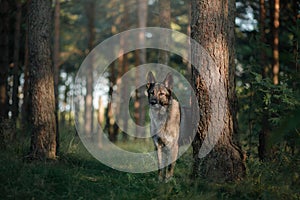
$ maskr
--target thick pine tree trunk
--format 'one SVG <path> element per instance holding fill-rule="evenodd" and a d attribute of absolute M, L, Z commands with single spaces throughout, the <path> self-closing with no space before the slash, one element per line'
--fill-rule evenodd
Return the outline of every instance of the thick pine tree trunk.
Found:
<path fill-rule="evenodd" d="M 51 63 L 50 47 L 51 29 L 51 0 L 32 0 L 30 4 L 29 21 L 29 51 L 30 73 L 30 88 L 31 100 L 32 120 L 31 124 L 32 128 L 31 148 L 30 157 L 33 159 L 56 159 L 56 132 L 55 109 L 54 82 L 53 73 Z"/>
<path fill-rule="evenodd" d="M 192 26 L 191 35 L 193 39 L 200 43 L 212 58 L 215 64 L 211 63 L 208 66 L 206 58 L 196 57 L 196 53 L 193 48 L 192 55 L 192 59 L 199 63 L 200 69 L 193 68 L 192 75 L 200 112 L 200 119 L 197 131 L 196 137 L 193 143 L 193 151 L 195 161 L 193 175 L 197 176 L 199 175 L 215 181 L 223 181 L 236 180 L 242 178 L 245 173 L 245 167 L 241 150 L 233 141 L 233 137 L 237 134 L 236 113 L 235 79 L 234 76 L 235 69 L 234 60 L 234 27 L 235 1 L 231 0 L 192 0 Z M 211 151 L 205 156 L 199 156 L 201 146 L 208 134 L 216 135 L 220 134 L 218 141 Z M 224 126 L 219 126 L 222 122 Z"/>

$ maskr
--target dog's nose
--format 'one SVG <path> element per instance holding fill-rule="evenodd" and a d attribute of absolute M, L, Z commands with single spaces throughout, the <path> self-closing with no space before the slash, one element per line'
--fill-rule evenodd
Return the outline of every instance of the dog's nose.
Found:
<path fill-rule="evenodd" d="M 153 105 L 157 104 L 157 100 L 155 99 L 151 99 L 150 102 L 151 105 Z"/>

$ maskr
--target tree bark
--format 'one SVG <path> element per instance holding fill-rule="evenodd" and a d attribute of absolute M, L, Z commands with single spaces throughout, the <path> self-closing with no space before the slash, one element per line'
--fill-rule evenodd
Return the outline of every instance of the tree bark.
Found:
<path fill-rule="evenodd" d="M 8 118 L 7 89 L 7 83 L 9 64 L 9 2 L 6 0 L 4 0 L 0 2 L 0 13 L 1 17 L 0 30 L 0 51 L 1 49 L 0 58 L 0 111 L 0 148 L 4 148 L 5 147 L 4 136 L 4 128 L 3 124 L 5 119 Z"/>
<path fill-rule="evenodd" d="M 1 5 L 0 12 L 1 16 L 2 16 L 0 28 L 0 47 L 1 51 L 0 58 L 0 108 L 1 106 L 0 113 L 0 118 L 7 118 L 8 110 L 6 102 L 7 102 L 7 83 L 9 64 L 9 2 L 7 0 L 1 1 L 0 7 Z"/>
<path fill-rule="evenodd" d="M 35 159 L 56 159 L 56 132 L 55 109 L 54 78 L 51 63 L 50 47 L 51 31 L 51 0 L 46 0 L 42 1 L 38 0 L 32 0 L 30 4 L 29 21 L 29 51 L 30 73 L 30 92 L 31 96 L 32 122 L 31 124 L 32 130 L 30 158 Z"/>
<path fill-rule="evenodd" d="M 260 62 L 262 69 L 262 77 L 264 78 L 268 78 L 269 76 L 269 68 L 267 64 L 267 57 L 265 49 L 266 42 L 265 29 L 266 12 L 265 5 L 265 0 L 260 0 L 260 20 L 259 24 L 260 30 L 260 37 L 261 47 L 260 58 Z M 262 118 L 261 129 L 259 133 L 259 142 L 258 153 L 260 160 L 264 160 L 267 154 L 267 150 L 266 146 L 270 132 L 270 128 L 268 120 L 269 116 L 269 114 L 268 110 L 264 110 Z"/>
<path fill-rule="evenodd" d="M 296 73 L 298 73 L 299 69 L 299 49 L 298 38 L 297 33 L 299 30 L 299 26 L 297 24 L 299 23 L 300 15 L 299 16 L 298 12 L 300 8 L 300 4 L 299 1 L 295 0 L 292 1 L 293 13 L 293 25 L 296 27 L 298 27 L 297 30 L 298 31 L 295 31 L 293 35 L 294 35 L 293 46 L 294 64 L 294 68 Z M 295 86 L 298 84 L 294 83 L 294 87 Z"/>
<path fill-rule="evenodd" d="M 273 17 L 272 28 L 272 33 L 273 37 L 271 38 L 273 39 L 272 44 L 272 61 L 273 79 L 273 83 L 274 85 L 278 85 L 279 83 L 279 68 L 280 70 L 279 61 L 279 28 L 280 22 L 279 24 L 280 6 L 280 0 L 274 0 L 273 6 L 275 6 L 271 9 L 272 13 L 271 11 Z"/>
<path fill-rule="evenodd" d="M 262 69 L 262 74 L 263 78 L 269 77 L 268 76 L 269 67 L 267 65 L 266 60 L 267 62 L 267 57 L 265 48 L 266 42 L 266 36 L 265 31 L 266 25 L 265 20 L 266 22 L 266 15 L 265 0 L 260 0 L 260 15 L 259 26 L 260 36 L 261 48 L 260 61 Z"/>
<path fill-rule="evenodd" d="M 234 134 L 237 134 L 236 111 L 235 80 L 234 49 L 234 29 L 235 1 L 231 0 L 192 0 L 192 16 L 191 37 L 195 40 L 204 48 L 211 57 L 214 63 L 209 63 L 206 58 L 198 57 L 195 48 L 192 52 L 192 59 L 201 66 L 200 70 L 194 67 L 192 70 L 192 80 L 198 100 L 200 119 L 195 139 L 192 144 L 193 145 L 194 163 L 193 175 L 196 177 L 199 175 L 218 182 L 236 180 L 242 178 L 245 173 L 245 168 L 242 151 L 233 141 Z M 220 134 L 218 140 L 210 153 L 205 156 L 200 156 L 200 149 L 205 139 L 210 134 Z M 224 127 L 220 127 L 219 123 L 223 123 Z M 224 105 L 218 103 L 224 101 Z"/>
<path fill-rule="evenodd" d="M 140 125 L 144 124 L 145 118 L 145 109 L 144 111 L 145 104 L 142 98 L 141 99 L 142 93 L 141 95 L 140 90 L 136 90 L 136 102 L 134 103 L 136 124 Z M 138 26 L 139 28 L 143 28 L 147 27 L 148 9 L 148 1 L 146 0 L 138 0 Z M 146 49 L 142 49 L 138 50 L 139 55 L 138 56 L 138 60 L 137 60 L 139 65 L 142 65 L 146 63 Z M 141 33 L 139 36 L 138 41 L 141 46 L 145 43 L 145 34 Z M 142 75 L 137 72 L 136 73 L 136 80 L 137 80 L 136 84 L 140 83 L 140 82 L 146 78 L 142 76 Z M 139 130 L 137 127 L 136 132 L 138 136 L 140 135 Z"/>
<path fill-rule="evenodd" d="M 60 51 L 59 49 L 60 43 L 60 0 L 55 0 L 54 19 L 54 38 L 53 57 L 53 63 L 54 79 L 54 83 L 55 103 L 55 110 L 56 130 L 56 150 L 58 154 L 59 148 L 59 120 L 58 116 L 59 112 L 59 93 L 58 89 L 59 85 L 59 65 L 60 61 L 59 57 Z"/>
<path fill-rule="evenodd" d="M 170 29 L 171 25 L 171 0 L 160 0 L 158 1 L 159 5 L 159 15 L 160 25 L 163 29 L 164 28 Z M 170 56 L 168 51 L 160 50 L 159 49 L 158 62 L 160 63 L 168 66 Z M 170 42 L 168 37 L 162 37 L 163 41 L 162 39 L 161 44 L 165 46 L 167 48 Z"/>
<path fill-rule="evenodd" d="M 85 98 L 85 132 L 88 137 L 92 137 L 93 127 L 93 63 L 90 63 L 87 69 L 86 83 L 86 87 L 87 91 Z M 93 49 L 95 40 L 95 4 L 94 0 L 90 0 L 87 2 L 86 9 L 86 13 L 88 21 L 88 52 L 89 52 Z"/>
<path fill-rule="evenodd" d="M 30 86 L 29 79 L 29 35 L 29 22 L 28 17 L 26 19 L 25 44 L 24 47 L 24 77 L 23 96 L 23 100 L 21 116 L 22 120 L 22 128 L 25 132 L 27 130 L 28 126 L 27 127 L 29 120 L 31 111 L 29 107 L 30 98 L 29 91 L 29 84 Z M 27 16 L 28 16 L 29 11 L 29 7 L 30 3 L 31 0 L 27 0 L 26 5 L 26 12 Z"/>
<path fill-rule="evenodd" d="M 21 27 L 22 11 L 22 4 L 20 1 L 16 1 L 16 9 L 17 7 L 15 22 L 14 42 L 14 46 L 13 65 L 13 89 L 12 102 L 13 100 L 12 109 L 12 117 L 14 125 L 15 127 L 16 125 L 16 121 L 18 117 L 19 113 L 19 106 L 18 89 L 20 84 L 19 81 L 20 72 L 19 65 L 20 42 Z"/>

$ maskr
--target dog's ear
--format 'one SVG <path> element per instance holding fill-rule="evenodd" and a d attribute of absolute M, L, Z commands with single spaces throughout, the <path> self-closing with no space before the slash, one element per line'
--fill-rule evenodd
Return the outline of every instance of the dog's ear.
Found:
<path fill-rule="evenodd" d="M 148 72 L 147 79 L 148 83 L 147 81 L 147 89 L 149 89 L 151 84 L 155 83 L 156 81 L 154 76 L 152 72 L 150 72 L 152 71 Z"/>
<path fill-rule="evenodd" d="M 168 73 L 163 83 L 164 83 L 164 84 L 168 89 L 172 90 L 173 86 L 173 78 L 171 73 Z"/>

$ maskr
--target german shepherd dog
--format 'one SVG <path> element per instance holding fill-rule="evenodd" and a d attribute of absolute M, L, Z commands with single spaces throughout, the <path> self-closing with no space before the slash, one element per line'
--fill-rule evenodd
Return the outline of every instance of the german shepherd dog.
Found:
<path fill-rule="evenodd" d="M 163 181 L 168 182 L 172 177 L 174 172 L 175 162 L 177 158 L 179 146 L 178 143 L 180 128 L 180 106 L 177 100 L 174 99 L 172 95 L 173 79 L 172 75 L 170 73 L 166 76 L 165 80 L 161 83 L 156 82 L 155 78 L 152 72 L 149 72 L 147 76 L 147 91 L 148 95 L 150 122 L 150 129 L 151 133 L 157 153 L 158 159 L 158 169 L 159 181 Z"/>

